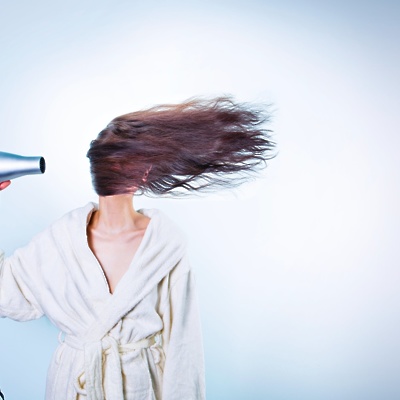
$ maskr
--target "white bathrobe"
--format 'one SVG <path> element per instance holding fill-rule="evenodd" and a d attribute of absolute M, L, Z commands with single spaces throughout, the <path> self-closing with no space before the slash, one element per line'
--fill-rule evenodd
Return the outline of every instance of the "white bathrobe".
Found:
<path fill-rule="evenodd" d="M 98 205 L 91 203 L 67 214 L 33 239 L 29 245 L 16 251 L 11 257 L 5 259 L 0 251 L 0 316 L 22 321 L 33 319 L 46 315 L 61 331 L 60 344 L 53 357 L 48 373 L 46 399 L 57 400 L 123 400 L 196 400 L 205 399 L 203 349 L 193 276 L 185 252 L 184 240 L 172 222 L 157 210 L 143 210 L 139 211 L 151 219 L 140 245 L 128 270 L 111 295 L 103 270 L 88 246 L 86 228 L 91 214 Z"/>

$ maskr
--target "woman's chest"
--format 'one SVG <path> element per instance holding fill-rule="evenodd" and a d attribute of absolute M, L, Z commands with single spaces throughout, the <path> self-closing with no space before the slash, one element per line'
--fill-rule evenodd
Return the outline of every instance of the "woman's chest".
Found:
<path fill-rule="evenodd" d="M 128 235 L 121 237 L 117 237 L 110 239 L 99 238 L 94 235 L 90 237 L 89 244 L 92 251 L 103 271 L 108 283 L 111 293 L 113 293 L 116 287 L 131 265 L 142 240 L 143 236 L 143 232 L 136 232 L 138 233 Z"/>

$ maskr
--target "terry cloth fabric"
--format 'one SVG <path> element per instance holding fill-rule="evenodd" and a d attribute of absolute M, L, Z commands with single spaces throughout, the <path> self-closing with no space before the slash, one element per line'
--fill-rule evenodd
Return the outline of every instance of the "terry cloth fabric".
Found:
<path fill-rule="evenodd" d="M 29 245 L 16 251 L 11 257 L 7 258 L 0 251 L 0 316 L 22 321 L 38 318 L 44 315 L 63 333 L 61 342 L 54 355 L 48 372 L 46 400 L 80 399 L 93 400 L 200 400 L 205 398 L 203 349 L 193 273 L 188 262 L 182 235 L 172 222 L 158 210 L 138 210 L 151 219 L 139 247 L 127 271 L 111 295 L 102 269 L 88 245 L 86 231 L 91 214 L 97 208 L 97 204 L 91 203 L 67 214 L 33 239 Z"/>

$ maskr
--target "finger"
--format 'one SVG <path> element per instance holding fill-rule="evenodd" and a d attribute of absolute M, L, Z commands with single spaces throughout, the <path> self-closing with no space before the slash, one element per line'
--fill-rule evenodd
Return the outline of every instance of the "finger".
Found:
<path fill-rule="evenodd" d="M 0 182 L 0 190 L 3 190 L 8 187 L 11 183 L 11 182 L 9 179 L 8 181 Z"/>

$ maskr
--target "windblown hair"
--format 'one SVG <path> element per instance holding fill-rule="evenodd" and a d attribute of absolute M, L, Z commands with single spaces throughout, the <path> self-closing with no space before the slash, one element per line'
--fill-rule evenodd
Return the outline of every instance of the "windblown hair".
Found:
<path fill-rule="evenodd" d="M 137 192 L 141 194 L 158 195 L 181 195 L 190 192 L 205 191 L 220 188 L 230 188 L 238 186 L 246 180 L 255 172 L 266 165 L 266 161 L 274 156 L 273 152 L 275 145 L 270 136 L 271 131 L 262 127 L 269 118 L 265 111 L 246 104 L 237 104 L 229 97 L 219 97 L 211 100 L 191 99 L 178 105 L 162 105 L 120 116 L 112 120 L 91 144 L 87 155 L 90 161 L 93 186 L 98 195 L 103 196 Z"/>

